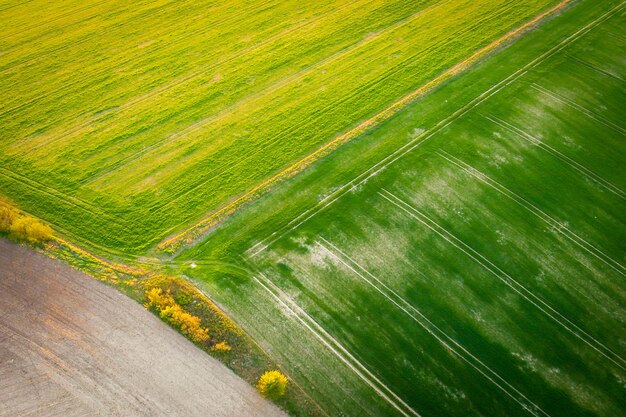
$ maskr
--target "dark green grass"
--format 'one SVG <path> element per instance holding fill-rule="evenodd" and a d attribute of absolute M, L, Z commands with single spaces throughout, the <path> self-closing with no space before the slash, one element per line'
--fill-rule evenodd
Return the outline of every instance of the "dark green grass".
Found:
<path fill-rule="evenodd" d="M 332 414 L 389 415 L 393 410 L 284 309 L 276 309 L 275 302 L 251 276 L 263 272 L 408 404 L 423 415 L 526 415 L 527 411 L 479 372 L 441 345 L 402 310 L 317 246 L 321 238 L 328 239 L 519 391 L 505 388 L 524 404 L 534 403 L 551 416 L 620 415 L 626 412 L 625 372 L 619 365 L 626 354 L 626 291 L 623 284 L 626 225 L 624 214 L 626 181 L 622 166 L 625 159 L 623 105 L 626 100 L 624 84 L 623 10 L 446 127 L 419 147 L 295 229 L 286 226 L 289 221 L 393 151 L 450 114 L 619 2 L 584 1 L 475 69 L 404 110 L 401 114 L 351 143 L 230 219 L 201 243 L 179 255 L 178 261 L 199 263 L 197 269 L 183 268 L 185 273 L 214 296 L 234 318 L 277 357 L 295 380 L 299 381 Z M 387 189 L 467 245 L 466 250 L 501 272 L 496 275 L 380 195 Z M 241 260 L 257 251 L 245 251 L 275 231 L 282 237 L 250 260 Z M 249 273 L 232 274 L 202 264 L 219 260 L 249 268 Z M 459 161 L 479 171 L 511 192 L 482 182 L 448 160 Z M 503 273 L 524 286 L 521 296 L 503 282 Z M 529 142 L 529 137 L 541 140 L 542 147 Z"/>

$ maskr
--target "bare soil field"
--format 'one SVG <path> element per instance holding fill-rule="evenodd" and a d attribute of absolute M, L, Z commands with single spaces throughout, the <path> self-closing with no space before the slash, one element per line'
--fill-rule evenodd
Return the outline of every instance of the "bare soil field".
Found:
<path fill-rule="evenodd" d="M 0 416 L 158 416 L 284 416 L 278 408 L 264 399 L 249 385 L 216 360 L 210 357 L 138 304 L 116 290 L 62 264 L 25 248 L 0 239 Z"/>

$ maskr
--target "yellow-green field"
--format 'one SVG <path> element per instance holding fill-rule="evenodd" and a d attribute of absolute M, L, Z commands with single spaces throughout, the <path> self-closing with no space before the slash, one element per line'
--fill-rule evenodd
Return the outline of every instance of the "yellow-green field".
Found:
<path fill-rule="evenodd" d="M 626 125 L 626 2 L 622 0 L 523 0 L 187 1 L 21 2 L 0 0 L 0 197 L 12 200 L 24 211 L 53 225 L 60 246 L 75 249 L 95 271 L 100 264 L 123 270 L 175 275 L 196 285 L 252 337 L 267 357 L 290 378 L 290 389 L 280 405 L 295 415 L 364 416 L 620 416 L 626 414 L 626 177 L 624 173 Z M 257 369 L 245 356 L 233 356 L 250 379 Z M 210 223 L 219 213 L 229 214 L 219 224 Z"/>
<path fill-rule="evenodd" d="M 24 3 L 3 2 L 0 7 L 0 191 L 26 210 L 50 222 L 59 233 L 95 251 L 112 254 L 143 254 L 174 233 L 181 231 L 432 79 L 482 47 L 557 3 L 551 0 L 507 1 L 503 0 L 327 1 L 192 1 L 109 1 L 91 4 L 75 1 L 49 2 L 36 0 Z"/>

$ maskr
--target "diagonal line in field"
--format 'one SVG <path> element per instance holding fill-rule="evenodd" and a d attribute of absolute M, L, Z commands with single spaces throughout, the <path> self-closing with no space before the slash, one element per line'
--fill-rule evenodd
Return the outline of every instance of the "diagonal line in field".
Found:
<path fill-rule="evenodd" d="M 182 198 L 193 193 L 206 184 L 244 164 L 268 148 L 280 142 L 286 137 L 301 132 L 302 124 L 312 119 L 305 119 L 302 123 L 282 131 L 268 142 L 261 145 L 257 145 L 255 150 L 232 162 L 224 165 L 218 164 L 209 177 L 199 181 L 190 188 L 175 196 L 171 199 L 156 207 L 156 210 L 161 210 L 173 205 Z M 198 126 L 189 131 L 176 132 L 173 136 L 184 138 L 192 133 L 202 129 L 207 125 L 219 122 L 220 119 L 233 113 L 235 109 L 251 101 L 263 98 L 267 95 L 300 79 L 307 73 L 331 60 L 327 58 L 304 70 L 283 79 L 268 88 L 237 102 L 206 119 L 200 121 Z M 312 117 L 314 121 L 321 121 L 321 113 L 344 103 L 356 95 L 361 94 L 361 89 L 371 89 L 384 84 L 386 79 L 402 69 L 401 65 L 393 69 L 382 78 L 377 80 L 371 84 L 364 85 L 344 96 L 338 98 L 319 110 L 317 114 Z M 405 61 L 415 58 L 440 45 L 434 43 Z M 416 16 L 429 10 L 424 9 L 415 15 Z M 472 30 L 464 27 L 463 31 Z M 328 58 L 335 59 L 334 55 Z M 385 31 L 392 28 L 388 26 Z M 355 47 L 361 47 L 358 43 Z M 436 6 L 441 5 L 437 2 Z"/>
<path fill-rule="evenodd" d="M 423 133 L 389 154 L 353 179 L 337 189 L 308 209 L 302 212 L 288 223 L 273 232 L 246 250 L 245 253 L 251 253 L 252 258 L 266 249 L 275 242 L 324 210 L 339 199 L 413 150 L 457 119 L 465 114 L 521 77 L 528 71 L 532 69 L 563 49 L 612 16 L 624 7 L 624 2 L 620 4 L 576 31 L 556 45 L 529 62 L 464 105 Z"/>
<path fill-rule="evenodd" d="M 217 123 L 225 117 L 235 114 L 239 108 L 256 107 L 250 103 L 260 100 L 277 91 L 302 80 L 305 76 L 334 61 L 341 59 L 346 55 L 367 45 L 380 37 L 411 23 L 416 19 L 433 10 L 444 6 L 449 0 L 440 0 L 420 10 L 409 16 L 370 34 L 371 35 L 346 47 L 294 73 L 280 79 L 268 86 L 231 104 L 215 113 L 163 138 L 157 143 L 171 143 L 178 139 L 183 139 L 212 125 Z M 194 192 L 199 188 L 219 176 L 230 171 L 249 160 L 260 152 L 278 142 L 300 127 L 299 125 L 283 131 L 269 142 L 265 143 L 254 151 L 226 166 L 220 166 L 212 172 L 211 176 L 200 181 L 172 199 L 157 207 L 160 210 L 173 204 L 181 198 Z M 332 102 L 321 110 L 326 110 L 350 98 L 351 95 L 341 97 L 336 102 Z M 145 152 L 143 150 L 129 157 L 131 160 L 144 156 Z M 418 53 L 426 52 L 434 46 L 430 46 Z M 102 174 L 101 176 L 109 175 L 111 171 Z M 357 89 L 354 94 L 358 93 Z"/>
<path fill-rule="evenodd" d="M 116 111 L 122 111 L 142 103 L 174 88 L 179 87 L 196 79 L 223 65 L 249 53 L 255 51 L 289 33 L 300 29 L 314 23 L 318 20 L 337 12 L 349 6 L 349 3 L 340 7 L 334 9 L 330 12 L 302 22 L 287 30 L 282 31 L 268 38 L 234 53 L 222 60 L 209 66 L 179 77 L 138 96 L 132 98 L 116 107 Z M 67 136 L 78 132 L 105 117 L 110 115 L 106 112 L 92 117 L 66 130 L 54 134 L 43 143 L 33 148 L 34 151 L 62 139 Z M 131 160 L 140 156 L 144 153 L 168 140 L 169 136 L 129 156 Z M 197 31 L 194 36 L 205 32 L 211 28 Z M 186 37 L 191 36 L 188 34 L 180 37 Z M 77 43 L 70 45 L 75 47 Z M 0 75 L 4 72 L 0 70 Z"/>
<path fill-rule="evenodd" d="M 174 250 L 187 241 L 189 242 L 234 212 L 244 204 L 270 188 L 276 182 L 292 176 L 314 163 L 344 143 L 362 134 L 377 125 L 389 119 L 410 103 L 438 87 L 446 81 L 463 72 L 495 50 L 528 30 L 543 19 L 561 10 L 569 4 L 571 0 L 563 0 L 558 4 L 475 52 L 471 55 L 431 80 L 352 129 L 336 137 L 315 151 L 271 177 L 263 181 L 241 195 L 186 229 L 162 241 L 157 247 L 162 250 Z M 364 173 L 366 175 L 373 170 L 385 168 L 387 159 L 398 159 L 406 148 L 411 149 L 448 124 L 457 117 L 517 79 L 528 70 L 534 67 L 621 9 L 624 4 L 620 4 L 574 33 L 549 50 L 539 56 L 465 105 L 445 119 L 436 124 L 434 128 L 417 137 L 392 153 Z M 341 188 L 348 188 L 350 183 Z M 428 133 L 432 134 L 424 138 Z"/>
<path fill-rule="evenodd" d="M 204 125 L 218 121 L 225 114 L 232 113 L 233 109 L 249 101 L 268 94 L 294 80 L 298 80 L 305 74 L 330 60 L 335 60 L 335 55 L 344 53 L 362 46 L 360 42 L 352 46 L 314 64 L 314 65 L 281 80 L 277 83 L 222 110 L 218 113 L 198 122 L 198 127 L 190 126 L 194 129 L 190 132 L 183 131 L 177 132 L 172 136 L 184 137 L 196 130 L 202 129 Z M 266 148 L 281 141 L 284 137 L 298 130 L 299 126 L 282 131 L 269 142 L 264 144 L 244 157 L 223 166 L 221 164 L 211 172 L 211 176 L 201 180 L 190 188 L 179 194 L 175 194 L 173 198 L 156 207 L 157 211 L 172 205 L 181 198 L 194 192 L 205 184 L 226 173 L 230 172 L 235 168 L 256 156 Z M 396 26 L 404 25 L 419 16 L 433 9 L 440 7 L 450 0 L 442 0 L 393 25 L 384 28 L 375 34 L 376 38 L 382 34 L 396 29 Z M 405 63 L 439 46 L 439 44 L 434 44 L 418 52 L 415 56 L 407 58 Z M 347 95 L 321 109 L 326 110 L 346 101 L 352 96 Z M 385 77 L 368 86 L 368 89 L 385 83 Z M 456 35 L 472 30 L 472 27 L 461 29 Z M 384 76 L 387 77 L 400 70 L 401 66 Z M 352 94 L 357 94 L 361 91 L 356 89 Z M 369 37 L 363 43 L 370 42 Z"/>
<path fill-rule="evenodd" d="M 548 417 L 548 414 L 502 377 L 470 352 L 462 345 L 435 324 L 410 303 L 387 285 L 326 239 L 320 236 L 320 239 L 324 241 L 327 245 L 315 242 L 322 248 L 343 265 L 375 289 L 387 299 L 406 314 L 417 323 L 447 349 L 471 366 L 506 394 L 514 400 L 524 409 L 536 416 L 538 412 Z M 506 385 L 531 405 L 524 402 L 510 392 L 498 382 L 494 378 Z M 473 360 L 479 364 L 478 365 L 460 353 L 444 339 L 444 338 L 456 346 Z M 359 270 L 371 278 L 379 285 L 375 284 L 361 273 L 357 270 Z M 329 249 L 326 245 L 330 246 L 342 256 L 337 255 L 333 250 Z M 356 269 L 341 258 L 346 258 Z M 426 325 L 421 321 L 423 320 L 429 325 Z M 394 295 L 394 299 L 389 295 Z M 415 314 L 411 313 L 411 309 Z"/>
<path fill-rule="evenodd" d="M 91 203 L 74 196 L 72 196 L 55 188 L 0 166 L 0 175 L 22 184 L 23 185 L 36 191 L 54 198 L 63 203 L 75 207 L 95 216 L 98 215 L 108 218 L 113 223 L 120 225 L 124 222 L 124 219 L 119 216 L 109 213 Z"/>
<path fill-rule="evenodd" d="M 431 230 L 493 275 L 519 295 L 534 306 L 560 326 L 592 348 L 621 369 L 626 371 L 626 360 L 592 336 L 585 332 L 555 309 L 488 259 L 417 209 L 387 190 L 383 190 L 383 193 L 379 192 L 380 196 Z"/>
<path fill-rule="evenodd" d="M 626 199 L 626 194 L 621 189 L 571 158 L 537 138 L 524 131 L 520 128 L 495 116 L 491 115 L 484 118 L 536 146 L 554 156 L 590 180 L 596 183 L 608 191 L 614 194 L 622 199 Z"/>
<path fill-rule="evenodd" d="M 567 105 L 572 108 L 577 110 L 593 120 L 606 126 L 625 136 L 626 136 L 626 130 L 602 116 L 573 101 L 538 84 L 534 82 L 530 86 L 535 90 L 540 92 L 554 100 Z"/>
<path fill-rule="evenodd" d="M 386 32 L 394 30 L 410 22 L 424 13 L 441 5 L 451 0 L 441 0 L 403 19 L 397 21 L 373 33 L 373 37 L 368 37 L 351 44 L 294 73 L 279 79 L 262 89 L 240 99 L 221 109 L 214 114 L 196 121 L 181 130 L 170 133 L 157 141 L 125 157 L 108 167 L 106 171 L 95 173 L 81 182 L 87 184 L 112 174 L 124 168 L 127 164 L 145 156 L 150 153 L 159 151 L 162 145 L 170 145 L 178 140 L 183 140 L 190 135 L 200 131 L 224 118 L 237 112 L 237 109 L 244 108 L 254 101 L 262 98 L 275 91 L 301 79 L 306 75 L 321 66 L 333 61 L 354 50 L 362 47 Z M 248 54 L 254 52 L 284 36 L 292 33 L 347 8 L 351 3 L 347 3 L 342 6 L 283 31 L 265 40 L 230 55 L 225 59 L 180 78 L 137 97 L 119 106 L 118 109 L 125 109 L 141 103 L 157 95 L 192 81 L 216 68 Z M 184 192 L 186 196 L 211 179 L 207 179 Z M 176 200 L 171 200 L 157 207 L 160 209 L 171 204 Z M 65 136 L 65 132 L 59 132 L 59 139 Z M 82 125 L 87 126 L 94 121 L 87 121 Z M 105 116 L 100 114 L 95 120 Z"/>
<path fill-rule="evenodd" d="M 621 275 L 626 276 L 624 272 L 626 268 L 620 263 L 593 244 L 586 240 L 569 228 L 562 222 L 557 220 L 522 196 L 506 187 L 494 179 L 458 158 L 445 151 L 437 151 L 438 155 L 452 164 L 490 187 L 513 201 L 530 212 L 550 226 L 552 230 L 562 235 L 610 267 Z"/>
<path fill-rule="evenodd" d="M 360 362 L 331 335 L 298 305 L 283 291 L 277 286 L 264 274 L 259 272 L 257 276 L 252 277 L 258 283 L 281 305 L 294 315 L 294 317 L 325 346 L 336 356 L 354 372 L 380 396 L 403 415 L 407 417 L 413 416 L 420 417 L 420 415 L 407 404 Z"/>
<path fill-rule="evenodd" d="M 582 59 L 573 55 L 567 54 L 567 58 L 596 72 L 603 75 L 614 79 L 621 82 L 626 82 L 626 80 L 615 74 L 592 63 Z"/>
<path fill-rule="evenodd" d="M 93 115 L 82 121 L 61 131 L 50 133 L 50 137 L 42 143 L 29 147 L 29 151 L 39 151 L 41 147 L 47 146 L 81 130 L 111 114 L 110 109 Z M 70 43 L 64 43 L 47 51 L 42 55 L 34 55 L 10 67 L 0 70 L 0 75 L 41 60 L 51 55 L 58 54 L 64 50 L 74 48 L 88 42 L 94 37 L 99 36 L 99 32 Z M 46 94 L 36 96 L 25 102 L 7 109 L 3 109 L 0 113 L 5 117 L 13 112 L 64 90 L 69 86 L 73 86 L 103 73 L 111 69 L 107 67 L 95 73 L 89 73 L 84 77 L 77 77 L 71 82 Z M 188 76 L 182 76 L 165 85 L 169 87 L 158 86 L 143 94 L 133 97 L 118 105 L 114 106 L 115 111 L 123 110 L 131 106 L 145 101 L 183 82 L 178 80 L 188 80 Z M 175 4 L 176 0 L 172 0 L 165 4 L 146 9 L 133 16 L 133 18 L 114 27 L 115 31 L 125 26 L 133 24 L 135 19 L 143 18 L 156 10 L 162 9 L 170 4 Z M 185 37 L 205 33 L 207 28 L 169 40 L 174 43 Z M 155 35 L 160 35 L 168 33 L 167 29 L 160 32 L 156 32 Z M 110 98 L 114 101 L 122 97 L 118 95 Z M 126 59 L 123 63 L 133 62 Z M 202 75 L 198 71 L 195 75 Z"/>
<path fill-rule="evenodd" d="M 44 99 L 48 99 L 55 94 L 67 89 L 67 87 L 72 87 L 90 78 L 94 78 L 102 73 L 108 71 L 104 68 L 101 72 L 91 73 L 84 72 L 83 76 L 74 78 L 71 83 L 67 83 L 60 87 L 52 90 L 45 94 L 39 94 L 26 101 L 21 101 L 20 96 L 11 102 L 2 104 L 7 107 L 2 109 L 0 113 L 3 116 L 7 116 L 14 112 L 29 106 Z M 0 75 L 4 74 L 37 61 L 43 61 L 47 57 L 53 54 L 58 54 L 62 51 L 75 48 L 89 41 L 94 37 L 102 36 L 100 32 L 95 32 L 92 36 L 88 36 L 70 43 L 63 43 L 56 47 L 49 48 L 44 53 L 39 55 L 33 54 L 28 58 L 11 66 L 0 69 Z M 144 11 L 132 16 L 132 18 L 116 26 L 115 29 L 117 30 L 128 25 L 136 24 L 135 19 L 140 19 L 143 15 L 154 12 L 155 8 L 144 10 Z M 160 5 L 156 8 L 158 9 L 167 5 Z M 102 30 L 110 30 L 109 26 Z M 102 112 L 99 117 L 105 116 Z M 12 104 L 20 102 L 15 105 Z M 7 106 L 14 105 L 11 107 Z M 176 40 L 171 41 L 176 42 Z"/>
<path fill-rule="evenodd" d="M 57 15 L 52 19 L 41 21 L 37 20 L 35 25 L 26 26 L 19 31 L 10 34 L 6 37 L 1 38 L 0 41 L 8 43 L 9 39 L 16 36 L 22 35 L 31 31 L 34 29 L 45 26 L 68 17 L 105 4 L 109 3 L 111 1 L 106 0 L 96 3 L 92 3 L 85 7 L 81 8 L 74 8 L 70 11 L 61 15 Z M 87 17 L 90 19 L 97 15 L 91 15 Z M 4 11 L 9 9 L 9 8 L 1 10 Z"/>
<path fill-rule="evenodd" d="M 279 364 L 277 368 L 289 378 L 289 383 L 294 385 L 300 389 L 303 393 L 311 402 L 317 406 L 319 410 L 327 417 L 331 417 L 325 409 L 308 393 L 304 389 L 295 379 L 293 379 Z M 192 281 L 198 291 L 207 299 L 211 302 L 215 303 L 212 296 L 209 295 L 202 287 L 203 286 L 198 286 L 194 279 Z M 256 341 L 253 338 L 252 341 L 266 356 L 271 357 L 270 353 L 262 346 Z M 250 270 L 239 266 L 237 267 L 243 272 L 242 276 L 250 277 Z M 201 262 L 195 261 L 199 265 L 203 264 L 205 265 L 208 263 L 200 261 Z M 248 264 L 246 260 L 242 257 L 244 263 Z M 341 386 L 342 392 L 346 392 Z"/>

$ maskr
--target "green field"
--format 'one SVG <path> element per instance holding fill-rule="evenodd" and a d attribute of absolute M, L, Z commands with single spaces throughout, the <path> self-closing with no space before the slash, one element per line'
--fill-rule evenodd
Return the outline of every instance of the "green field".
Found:
<path fill-rule="evenodd" d="M 45 2 L 0 1 L 0 193 L 26 211 L 49 222 L 60 236 L 108 259 L 149 263 L 189 279 L 230 315 L 329 416 L 525 416 L 626 416 L 626 177 L 623 166 L 626 159 L 626 3 L 620 0 L 580 0 L 474 66 L 332 152 L 298 174 L 281 182 L 171 257 L 155 250 L 161 241 L 190 227 L 311 153 L 393 105 L 487 45 L 559 3 L 553 0 L 282 1 L 165 1 Z"/>
<path fill-rule="evenodd" d="M 624 256 L 626 252 L 626 178 L 622 164 L 626 157 L 624 113 L 626 14 L 622 1 L 583 1 L 508 48 L 339 150 L 232 217 L 199 244 L 181 253 L 176 260 L 187 266 L 171 268 L 188 276 L 222 305 L 281 363 L 288 373 L 331 415 L 487 415 L 614 416 L 626 414 L 626 297 Z"/>
<path fill-rule="evenodd" d="M 143 254 L 170 235 L 187 227 L 397 100 L 499 36 L 520 25 L 553 4 L 555 0 L 527 0 L 517 3 L 503 0 L 325 1 L 192 1 L 108 1 L 90 5 L 70 0 L 53 3 L 36 0 L 28 2 L 1 2 L 0 19 L 0 191 L 30 213 L 43 218 L 70 239 L 90 249 L 111 254 Z"/>

